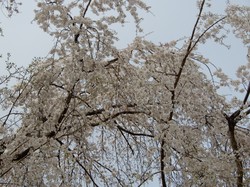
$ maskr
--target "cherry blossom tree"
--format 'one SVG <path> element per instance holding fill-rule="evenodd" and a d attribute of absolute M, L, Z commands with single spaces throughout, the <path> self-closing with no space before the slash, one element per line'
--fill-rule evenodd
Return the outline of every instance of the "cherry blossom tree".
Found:
<path fill-rule="evenodd" d="M 249 7 L 229 4 L 225 11 L 225 15 L 217 15 L 209 10 L 210 0 L 197 0 L 197 17 L 188 40 L 183 43 L 181 47 L 177 47 L 178 39 L 168 43 L 156 44 L 141 37 L 139 33 L 143 31 L 140 24 L 140 11 L 149 12 L 150 8 L 141 0 L 79 0 L 75 1 L 61 0 L 38 0 L 34 19 L 43 31 L 55 38 L 55 44 L 46 58 L 35 58 L 28 68 L 17 67 L 14 63 L 7 62 L 7 73 L 0 78 L 0 103 L 2 111 L 0 121 L 0 184 L 8 186 L 141 186 L 158 177 L 160 186 L 246 186 L 250 181 L 250 145 L 248 117 L 250 113 L 249 97 L 250 89 L 250 60 L 236 71 L 237 79 L 232 80 L 219 69 L 206 76 L 200 67 L 204 66 L 211 70 L 212 64 L 208 59 L 197 52 L 200 46 L 213 39 L 219 45 L 223 45 L 228 27 L 247 46 L 250 40 L 249 35 Z M 118 49 L 115 44 L 119 30 L 114 30 L 113 25 L 123 25 L 130 15 L 133 19 L 138 35 L 125 49 Z M 235 97 L 230 100 L 219 94 L 218 90 L 223 87 L 230 87 L 245 95 L 243 101 Z"/>

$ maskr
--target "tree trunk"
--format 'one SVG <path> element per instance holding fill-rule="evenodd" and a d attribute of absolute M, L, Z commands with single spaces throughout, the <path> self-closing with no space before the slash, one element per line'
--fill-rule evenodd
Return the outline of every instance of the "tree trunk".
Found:
<path fill-rule="evenodd" d="M 229 119 L 228 123 L 229 127 L 229 135 L 230 141 L 233 151 L 235 158 L 236 165 L 237 169 L 236 167 L 237 181 L 237 187 L 243 187 L 243 164 L 241 159 L 239 153 L 237 142 L 235 136 L 235 127 L 236 123 L 233 121 L 235 120 L 231 121 Z"/>

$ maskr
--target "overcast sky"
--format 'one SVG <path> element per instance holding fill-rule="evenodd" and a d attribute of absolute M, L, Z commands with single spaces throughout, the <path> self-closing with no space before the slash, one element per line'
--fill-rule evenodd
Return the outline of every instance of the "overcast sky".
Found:
<path fill-rule="evenodd" d="M 24 1 L 22 6 L 20 8 L 20 14 L 15 15 L 11 18 L 6 17 L 0 13 L 0 25 L 4 32 L 4 37 L 0 37 L 0 53 L 4 55 L 8 52 L 10 52 L 12 56 L 12 60 L 19 65 L 25 65 L 30 63 L 33 57 L 46 56 L 48 51 L 53 46 L 53 40 L 48 35 L 38 28 L 35 22 L 32 22 L 34 15 L 33 9 L 35 8 L 35 1 Z M 153 14 L 144 15 L 143 27 L 145 28 L 144 33 L 147 34 L 147 38 L 157 43 L 161 42 L 162 43 L 190 35 L 198 11 L 196 8 L 196 0 L 146 0 L 152 8 L 151 10 Z M 233 69 L 240 63 L 246 62 L 246 55 L 247 49 L 243 46 L 239 40 L 231 36 L 227 42 L 232 45 L 230 50 L 225 48 L 211 44 L 202 48 L 202 52 L 205 52 L 215 63 L 228 69 L 228 67 Z M 119 31 L 120 41 L 118 45 L 125 46 L 134 36 L 128 23 L 128 27 L 124 27 Z M 213 7 L 213 9 L 219 12 L 224 10 L 225 0 L 219 0 L 219 1 L 213 0 L 217 3 Z M 236 2 L 250 6 L 250 0 L 233 0 Z M 229 63 L 232 67 L 227 66 Z M 128 35 L 129 30 L 131 34 Z"/>
<path fill-rule="evenodd" d="M 0 27 L 3 29 L 4 37 L 0 37 L 0 53 L 3 57 L 0 61 L 0 73 L 3 73 L 4 61 L 8 52 L 11 53 L 11 60 L 19 65 L 27 66 L 31 62 L 34 57 L 42 57 L 46 56 L 53 45 L 54 41 L 36 25 L 36 23 L 32 21 L 34 17 L 34 9 L 36 5 L 35 1 L 23 1 L 23 4 L 20 8 L 20 14 L 15 15 L 11 18 L 7 18 L 4 14 L 0 12 Z M 147 35 L 146 39 L 152 40 L 156 43 L 162 43 L 181 38 L 185 36 L 190 36 L 198 11 L 196 8 L 196 0 L 144 0 L 152 7 L 151 10 L 152 14 L 144 14 L 144 19 L 142 23 L 144 30 L 143 34 Z M 210 42 L 199 48 L 199 52 L 209 58 L 216 66 L 220 67 L 228 74 L 232 77 L 234 77 L 234 73 L 239 65 L 246 63 L 247 48 L 242 44 L 240 40 L 229 34 L 229 38 L 225 41 L 231 45 L 230 51 L 226 48 Z M 133 31 L 135 30 L 131 23 L 127 23 L 125 27 L 121 27 L 118 32 L 120 40 L 116 45 L 122 48 L 126 46 L 134 38 L 135 34 Z M 226 0 L 212 0 L 212 6 L 213 10 L 219 13 L 223 13 Z M 230 0 L 230 2 L 234 2 L 248 6 L 250 6 L 250 0 Z M 205 72 L 208 74 L 208 70 L 203 66 Z M 225 93 L 227 96 L 229 93 Z"/>

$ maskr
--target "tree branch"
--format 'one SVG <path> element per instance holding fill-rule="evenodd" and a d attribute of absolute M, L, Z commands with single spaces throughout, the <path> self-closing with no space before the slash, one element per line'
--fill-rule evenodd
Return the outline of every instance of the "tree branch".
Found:
<path fill-rule="evenodd" d="M 183 70 L 184 64 L 185 66 L 186 61 L 194 46 L 192 46 L 192 42 L 195 35 L 195 34 L 197 27 L 198 24 L 201 17 L 202 12 L 204 7 L 205 1 L 206 0 L 203 0 L 201 6 L 198 17 L 197 18 L 196 22 L 193 28 L 192 33 L 190 38 L 188 47 L 185 55 L 183 59 L 178 73 L 177 72 L 177 77 L 175 82 L 174 85 L 174 90 L 177 87 L 179 80 Z"/>
<path fill-rule="evenodd" d="M 118 127 L 119 130 L 127 143 L 133 155 L 134 155 L 134 151 L 132 147 L 124 134 L 122 130 Z"/>
<path fill-rule="evenodd" d="M 131 135 L 136 136 L 144 136 L 153 138 L 155 136 L 148 134 L 142 133 L 138 133 L 132 132 L 124 128 L 119 125 L 117 125 L 117 128 L 121 131 L 123 131 Z"/>
<path fill-rule="evenodd" d="M 245 105 L 249 96 L 250 92 L 250 82 L 249 80 L 248 88 L 243 102 L 243 105 Z"/>
<path fill-rule="evenodd" d="M 98 187 L 98 186 L 90 173 L 81 163 L 75 156 L 72 152 L 72 151 L 68 146 L 68 151 L 70 152 L 72 156 L 76 161 L 76 162 L 85 172 L 90 178 L 91 181 L 93 182 L 94 186 Z M 65 144 L 62 142 L 62 141 L 57 138 L 55 139 L 61 146 Z"/>
<path fill-rule="evenodd" d="M 239 109 L 230 116 L 227 116 L 225 113 L 224 115 L 227 120 L 228 124 L 229 131 L 229 135 L 230 143 L 232 147 L 235 158 L 236 167 L 237 181 L 237 187 L 243 187 L 243 174 L 244 176 L 243 167 L 243 162 L 240 157 L 238 145 L 235 135 L 235 127 L 239 119 L 238 119 L 240 115 L 241 109 Z"/>

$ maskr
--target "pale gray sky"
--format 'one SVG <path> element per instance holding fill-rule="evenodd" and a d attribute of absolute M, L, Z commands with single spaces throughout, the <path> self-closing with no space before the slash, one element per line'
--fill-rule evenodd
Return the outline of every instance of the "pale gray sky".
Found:
<path fill-rule="evenodd" d="M 12 56 L 12 60 L 19 65 L 28 65 L 33 57 L 46 56 L 53 44 L 53 40 L 48 35 L 38 28 L 35 22 L 31 22 L 34 16 L 33 10 L 35 6 L 35 1 L 24 1 L 22 6 L 20 8 L 20 14 L 15 15 L 11 18 L 7 18 L 2 14 L 0 14 L 0 27 L 2 27 L 4 32 L 4 37 L 0 37 L 0 53 L 5 57 L 7 52 L 10 52 Z M 147 36 L 147 38 L 157 43 L 161 42 L 162 43 L 190 35 L 197 13 L 196 4 L 196 0 L 190 0 L 186 1 L 180 0 L 146 0 L 152 8 L 151 10 L 154 15 L 150 14 L 144 16 L 144 20 L 142 23 L 145 34 L 152 33 Z M 239 40 L 231 36 L 227 41 L 231 45 L 231 49 L 229 50 L 223 47 L 215 45 L 211 42 L 200 49 L 201 53 L 206 54 L 213 62 L 215 64 L 223 68 L 226 72 L 231 74 L 235 70 L 239 63 L 246 63 L 247 48 L 243 46 Z M 127 43 L 133 39 L 135 33 L 131 33 L 131 28 L 129 23 L 127 26 L 121 28 L 119 32 L 120 38 L 119 46 L 125 47 Z M 219 1 L 213 0 L 214 4 L 213 9 L 217 11 L 223 11 L 226 2 L 222 0 Z M 250 0 L 235 0 L 231 2 L 235 2 L 250 6 Z M 2 69 L 2 64 L 0 64 L 0 65 Z M 128 35 L 129 31 L 131 34 Z"/>

